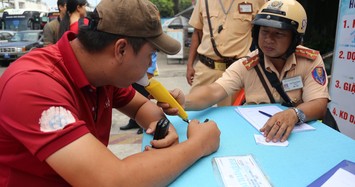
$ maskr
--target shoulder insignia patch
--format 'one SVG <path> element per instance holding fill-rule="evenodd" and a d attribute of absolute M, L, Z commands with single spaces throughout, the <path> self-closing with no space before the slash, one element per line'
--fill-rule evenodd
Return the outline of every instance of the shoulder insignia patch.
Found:
<path fill-rule="evenodd" d="M 295 51 L 295 55 L 301 57 L 303 57 L 310 60 L 315 60 L 319 54 L 319 51 L 314 50 L 305 48 L 301 48 L 297 47 Z"/>
<path fill-rule="evenodd" d="M 249 58 L 247 58 L 244 62 L 243 60 L 243 64 L 247 70 L 250 70 L 251 69 L 259 63 L 259 57 L 260 56 L 256 55 Z"/>
<path fill-rule="evenodd" d="M 323 67 L 315 67 L 312 72 L 312 76 L 315 81 L 319 84 L 323 86 L 325 85 L 327 80 L 326 81 L 326 77 L 327 79 L 325 71 Z"/>

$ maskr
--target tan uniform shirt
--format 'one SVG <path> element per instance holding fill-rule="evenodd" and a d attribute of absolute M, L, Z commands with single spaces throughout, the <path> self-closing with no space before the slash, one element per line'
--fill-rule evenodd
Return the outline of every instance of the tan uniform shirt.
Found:
<path fill-rule="evenodd" d="M 272 63 L 265 58 L 265 66 L 267 70 L 275 72 L 279 79 L 289 78 L 299 76 L 301 76 L 303 84 L 303 88 L 286 92 L 292 101 L 298 104 L 320 98 L 326 98 L 330 99 L 327 86 L 328 81 L 324 66 L 324 62 L 318 52 L 298 45 L 297 50 L 302 52 L 292 54 L 287 60 L 280 75 Z M 236 90 L 245 89 L 246 101 L 247 104 L 253 104 L 270 103 L 270 100 L 253 66 L 258 65 L 271 92 L 276 102 L 280 103 L 284 102 L 276 89 L 272 87 L 259 64 L 258 57 L 258 49 L 249 54 L 250 58 L 248 60 L 245 58 L 239 60 L 238 63 L 234 63 L 226 70 L 221 78 L 215 81 L 223 87 L 228 94 L 232 94 Z M 319 76 L 315 75 L 317 69 L 322 68 L 324 75 L 323 79 L 324 83 L 318 80 Z"/>
<path fill-rule="evenodd" d="M 60 21 L 59 23 L 58 19 L 55 19 L 46 24 L 43 30 L 44 38 L 44 45 L 54 44 L 59 40 L 58 35 L 59 35 L 59 31 Z"/>
<path fill-rule="evenodd" d="M 208 5 L 210 18 L 213 31 L 213 35 L 215 39 L 218 51 L 224 56 L 229 57 L 238 57 L 246 56 L 250 52 L 249 50 L 252 41 L 251 32 L 252 25 L 251 23 L 261 6 L 266 2 L 263 0 L 220 0 L 209 0 Z M 205 4 L 205 0 L 197 0 L 194 10 L 190 19 L 189 24 L 195 28 L 202 30 L 203 34 L 201 42 L 197 50 L 198 53 L 216 60 L 221 59 L 215 53 L 212 46 L 210 38 L 210 34 L 207 17 Z M 250 3 L 252 8 L 250 13 L 240 13 L 239 8 L 245 3 Z M 226 12 L 229 8 L 231 6 L 230 10 L 226 16 L 221 6 L 221 1 Z M 218 34 L 218 28 L 221 24 L 223 26 L 223 30 Z"/>

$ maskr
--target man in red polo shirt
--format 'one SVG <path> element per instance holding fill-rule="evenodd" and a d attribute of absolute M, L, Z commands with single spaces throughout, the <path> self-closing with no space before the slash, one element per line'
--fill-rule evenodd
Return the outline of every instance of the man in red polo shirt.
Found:
<path fill-rule="evenodd" d="M 102 186 L 166 186 L 184 170 L 200 158 L 218 150 L 220 133 L 216 124 L 212 121 L 199 125 L 198 120 L 193 120 L 188 126 L 188 140 L 179 144 L 177 134 L 173 126 L 170 126 L 169 133 L 164 139 L 150 142 L 156 149 L 147 147 L 145 152 L 133 155 L 121 160 L 107 149 L 113 107 L 137 121 L 149 133 L 153 133 L 158 120 L 164 116 L 160 108 L 133 89 L 130 85 L 143 77 L 151 63 L 151 54 L 158 50 L 170 54 L 175 54 L 180 50 L 179 43 L 162 32 L 157 8 L 148 0 L 101 0 L 96 9 L 89 25 L 80 29 L 77 39 L 74 33 L 68 32 L 54 45 L 32 51 L 9 66 L 0 79 L 0 186 Z M 129 177 L 134 175 L 134 181 Z"/>

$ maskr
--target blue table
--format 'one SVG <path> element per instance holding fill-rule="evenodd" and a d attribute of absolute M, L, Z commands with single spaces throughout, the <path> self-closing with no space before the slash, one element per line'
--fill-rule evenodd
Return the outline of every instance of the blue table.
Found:
<path fill-rule="evenodd" d="M 257 163 L 272 185 L 276 187 L 295 186 L 295 187 L 306 186 L 325 173 L 344 159 L 355 162 L 355 141 L 348 137 L 340 133 L 317 121 L 307 123 L 316 128 L 316 130 L 296 133 L 292 133 L 288 140 L 290 144 L 286 147 L 280 147 L 256 145 L 253 134 L 260 133 L 235 111 L 235 107 L 214 107 L 201 111 L 196 111 L 188 112 L 190 119 L 196 119 L 203 121 L 207 118 L 214 120 L 218 125 L 221 131 L 221 139 L 220 146 L 217 152 L 199 160 L 174 181 L 170 186 L 216 186 L 220 185 L 214 173 L 211 161 L 213 157 L 252 154 Z M 179 135 L 181 142 L 186 140 L 186 134 L 187 124 L 179 118 L 175 116 L 169 116 L 169 119 L 176 129 Z M 142 145 L 142 150 L 152 140 L 152 136 L 144 133 Z"/>

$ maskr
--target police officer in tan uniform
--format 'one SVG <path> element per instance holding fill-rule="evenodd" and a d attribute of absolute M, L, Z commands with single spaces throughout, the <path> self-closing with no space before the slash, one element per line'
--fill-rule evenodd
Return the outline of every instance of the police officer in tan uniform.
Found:
<path fill-rule="evenodd" d="M 269 79 L 264 72 L 274 73 L 278 82 L 281 84 L 281 88 L 287 97 L 293 107 L 273 115 L 260 130 L 266 136 L 266 141 L 281 142 L 286 141 L 295 125 L 304 122 L 322 118 L 325 115 L 329 98 L 327 85 L 328 83 L 323 61 L 318 51 L 313 50 L 299 45 L 306 30 L 307 20 L 307 16 L 303 7 L 296 0 L 273 0 L 266 3 L 253 21 L 253 39 L 257 49 L 248 55 L 250 57 L 241 59 L 229 67 L 225 72 L 222 77 L 212 84 L 197 88 L 184 98 L 180 98 L 176 96 L 178 100 L 183 101 L 187 110 L 200 110 L 211 106 L 234 92 L 243 88 L 245 89 L 246 101 L 247 104 L 277 103 L 282 103 L 286 102 L 277 90 L 271 86 Z M 261 77 L 258 76 L 257 69 L 260 69 Z M 266 82 L 264 87 L 262 80 Z"/>
<path fill-rule="evenodd" d="M 198 86 L 211 84 L 220 77 L 221 77 L 226 68 L 238 59 L 248 54 L 252 42 L 251 33 L 252 25 L 251 23 L 261 6 L 265 3 L 265 0 L 208 0 L 208 13 L 206 10 L 206 0 L 197 0 L 195 7 L 189 22 L 194 28 L 188 61 L 186 77 L 189 84 L 192 85 L 191 90 L 192 92 Z M 219 106 L 232 105 L 232 98 L 229 97 L 218 103 Z M 211 31 L 215 42 L 215 50 L 211 42 Z M 198 61 L 194 67 L 194 64 L 196 57 L 198 58 Z M 210 21 L 212 31 L 210 29 L 208 21 Z"/>

